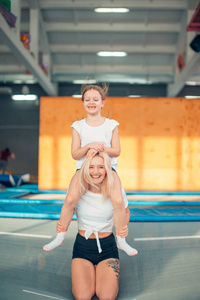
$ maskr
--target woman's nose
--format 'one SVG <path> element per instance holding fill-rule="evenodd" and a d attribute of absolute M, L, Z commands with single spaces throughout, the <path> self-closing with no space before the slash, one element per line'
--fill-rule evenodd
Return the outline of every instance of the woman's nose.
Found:
<path fill-rule="evenodd" d="M 97 174 L 99 170 L 98 171 L 98 167 L 95 167 L 94 169 L 94 173 Z"/>

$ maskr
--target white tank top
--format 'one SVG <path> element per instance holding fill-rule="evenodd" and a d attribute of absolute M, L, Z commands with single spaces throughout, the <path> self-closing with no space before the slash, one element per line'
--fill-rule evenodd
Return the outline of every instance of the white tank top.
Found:
<path fill-rule="evenodd" d="M 85 230 L 85 238 L 88 239 L 91 234 L 94 233 L 97 240 L 97 244 L 99 252 L 101 252 L 101 249 L 98 236 L 98 232 L 112 232 L 114 223 L 113 220 L 113 207 L 110 198 L 109 198 L 104 201 L 101 194 L 98 194 L 87 191 L 80 199 L 76 207 L 76 213 L 78 224 L 78 230 Z M 122 194 L 124 201 L 125 209 L 128 205 L 128 203 L 124 189 L 122 187 Z"/>
<path fill-rule="evenodd" d="M 111 119 L 105 118 L 105 122 L 101 125 L 96 127 L 90 126 L 86 123 L 85 119 L 83 119 L 79 121 L 75 121 L 72 125 L 71 127 L 73 128 L 79 133 L 81 142 L 81 148 L 90 143 L 97 142 L 104 144 L 105 147 L 111 147 L 112 133 L 113 129 L 120 124 L 116 121 Z M 117 159 L 116 157 L 112 157 L 111 159 L 110 157 L 112 167 L 116 170 L 118 165 Z M 76 169 L 80 169 L 84 160 L 85 156 L 80 159 L 76 161 Z"/>

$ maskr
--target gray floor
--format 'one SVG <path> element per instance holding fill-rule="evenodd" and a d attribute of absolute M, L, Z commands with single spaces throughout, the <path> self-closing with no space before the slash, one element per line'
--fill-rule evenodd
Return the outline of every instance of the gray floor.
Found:
<path fill-rule="evenodd" d="M 120 287 L 120 291 L 117 299 L 142 300 L 200 300 L 200 222 L 181 222 L 171 223 L 158 222 L 144 223 L 129 223 L 129 233 L 128 242 L 140 251 L 138 255 L 134 257 L 128 257 L 124 252 L 120 252 L 121 270 Z M 77 224 L 74 220 L 71 224 L 63 246 L 51 252 L 47 253 L 42 250 L 43 245 L 51 240 L 50 236 L 54 235 L 55 231 L 56 221 L 48 220 L 40 220 L 0 218 L 0 295 L 0 300 L 11 300 L 56 299 L 60 300 L 69 299 L 73 299 L 71 288 L 70 268 L 72 247 L 77 228 Z"/>

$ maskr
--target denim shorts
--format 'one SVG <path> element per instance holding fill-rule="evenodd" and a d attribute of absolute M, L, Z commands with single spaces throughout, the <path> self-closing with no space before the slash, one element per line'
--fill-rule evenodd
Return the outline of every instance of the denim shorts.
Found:
<path fill-rule="evenodd" d="M 119 259 L 118 249 L 116 243 L 113 233 L 107 237 L 99 239 L 101 245 L 102 251 L 101 253 L 98 252 L 97 243 L 95 238 L 86 240 L 85 237 L 81 236 L 78 232 L 76 239 L 74 243 L 72 259 L 76 258 L 80 258 L 85 259 L 89 261 L 94 265 L 96 265 L 100 262 L 107 259 L 111 258 L 115 259 Z"/>

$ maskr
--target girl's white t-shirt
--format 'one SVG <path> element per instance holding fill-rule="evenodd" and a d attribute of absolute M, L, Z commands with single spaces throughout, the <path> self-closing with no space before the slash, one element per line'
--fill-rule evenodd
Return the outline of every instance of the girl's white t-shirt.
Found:
<path fill-rule="evenodd" d="M 86 123 L 85 119 L 83 119 L 79 121 L 75 121 L 71 126 L 73 128 L 79 133 L 81 142 L 81 148 L 90 143 L 98 142 L 104 144 L 105 147 L 111 147 L 112 133 L 113 129 L 120 124 L 116 121 L 112 119 L 105 118 L 105 122 L 101 125 L 96 127 L 91 126 Z M 115 157 L 110 157 L 112 167 L 116 170 L 118 165 L 117 158 Z M 80 169 L 84 160 L 85 156 L 80 159 L 76 161 L 76 169 Z"/>

